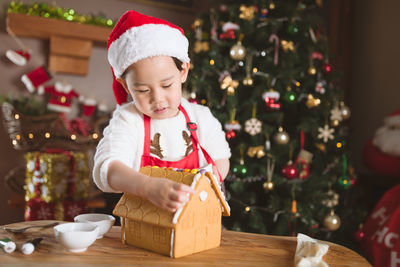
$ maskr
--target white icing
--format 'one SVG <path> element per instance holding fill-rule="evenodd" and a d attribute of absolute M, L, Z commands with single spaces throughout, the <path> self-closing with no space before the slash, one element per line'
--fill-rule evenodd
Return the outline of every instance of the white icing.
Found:
<path fill-rule="evenodd" d="M 199 195 L 200 199 L 202 202 L 206 201 L 206 200 L 208 196 L 207 192 L 203 190 L 204 191 L 201 191 Z"/>
<path fill-rule="evenodd" d="M 177 210 L 175 213 L 173 218 L 172 221 L 173 224 L 176 224 L 182 211 L 184 206 L 183 206 L 178 209 Z"/>
<path fill-rule="evenodd" d="M 170 255 L 171 259 L 173 257 L 173 253 L 174 239 L 174 229 L 172 229 L 171 234 L 171 244 L 170 251 Z"/>

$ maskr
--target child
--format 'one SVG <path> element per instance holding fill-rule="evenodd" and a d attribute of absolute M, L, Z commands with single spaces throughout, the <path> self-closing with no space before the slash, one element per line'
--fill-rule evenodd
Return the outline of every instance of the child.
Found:
<path fill-rule="evenodd" d="M 182 83 L 186 81 L 189 69 L 188 42 L 182 29 L 166 21 L 144 15 L 134 11 L 128 11 L 120 19 L 111 33 L 108 42 L 108 57 L 114 77 L 113 88 L 118 105 L 108 126 L 104 131 L 104 137 L 99 143 L 96 151 L 93 174 L 96 185 L 104 192 L 124 192 L 143 197 L 159 207 L 169 211 L 174 212 L 188 201 L 189 194 L 194 192 L 192 187 L 163 178 L 151 178 L 138 172 L 141 166 L 175 167 L 185 169 L 199 168 L 211 163 L 221 182 L 228 175 L 230 150 L 220 123 L 212 115 L 207 107 L 190 103 L 182 97 Z M 133 98 L 132 103 L 126 103 L 128 94 Z"/>

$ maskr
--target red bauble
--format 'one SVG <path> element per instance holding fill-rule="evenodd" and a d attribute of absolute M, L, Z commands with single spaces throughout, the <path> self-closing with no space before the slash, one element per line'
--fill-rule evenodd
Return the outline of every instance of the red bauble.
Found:
<path fill-rule="evenodd" d="M 328 63 L 324 63 L 322 67 L 323 70 L 325 74 L 330 74 L 332 70 L 332 65 L 331 65 Z"/>
<path fill-rule="evenodd" d="M 360 229 L 358 229 L 354 234 L 355 239 L 359 242 L 363 240 L 365 236 L 365 233 Z"/>
<path fill-rule="evenodd" d="M 285 166 L 282 170 L 282 174 L 288 179 L 293 179 L 298 177 L 298 170 L 294 164 L 290 163 L 289 164 Z"/>
<path fill-rule="evenodd" d="M 384 153 L 380 150 L 372 143 L 372 138 L 367 143 L 364 148 L 363 155 L 363 160 L 368 169 L 375 174 L 382 176 L 396 177 L 400 177 L 400 157 L 392 156 Z"/>
<path fill-rule="evenodd" d="M 196 98 L 192 98 L 192 97 L 187 100 L 191 103 L 198 104 L 199 102 Z"/>
<path fill-rule="evenodd" d="M 232 139 L 236 137 L 236 134 L 234 130 L 230 130 L 232 131 L 227 131 L 226 134 L 227 139 Z"/>

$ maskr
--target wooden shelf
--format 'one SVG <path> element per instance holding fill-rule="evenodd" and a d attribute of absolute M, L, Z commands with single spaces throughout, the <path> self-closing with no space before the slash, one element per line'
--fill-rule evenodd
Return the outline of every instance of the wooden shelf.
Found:
<path fill-rule="evenodd" d="M 7 13 L 7 29 L 8 33 L 13 33 L 18 36 L 27 37 L 32 37 L 42 39 L 50 40 L 49 70 L 56 73 L 66 73 L 82 75 L 87 75 L 89 63 L 93 42 L 106 43 L 109 35 L 112 29 L 111 28 L 65 21 L 56 19 L 38 17 L 15 13 Z"/>

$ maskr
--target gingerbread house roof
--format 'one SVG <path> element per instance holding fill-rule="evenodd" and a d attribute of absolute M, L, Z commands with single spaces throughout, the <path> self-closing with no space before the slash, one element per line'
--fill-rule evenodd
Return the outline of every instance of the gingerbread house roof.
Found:
<path fill-rule="evenodd" d="M 161 209 L 157 207 L 149 201 L 133 195 L 128 194 L 124 194 L 116 206 L 113 212 L 114 215 L 137 221 L 142 221 L 147 223 L 171 228 L 175 228 L 180 216 L 184 211 L 191 199 L 184 206 L 180 208 L 174 213 Z M 209 172 L 202 174 L 194 170 L 193 171 L 176 171 L 164 168 L 141 167 L 140 172 L 151 177 L 163 177 L 173 181 L 185 184 L 190 186 L 196 190 L 196 186 L 200 179 L 208 179 L 211 187 L 214 191 L 220 203 L 224 217 L 230 215 L 230 208 L 218 183 L 213 175 Z"/>

